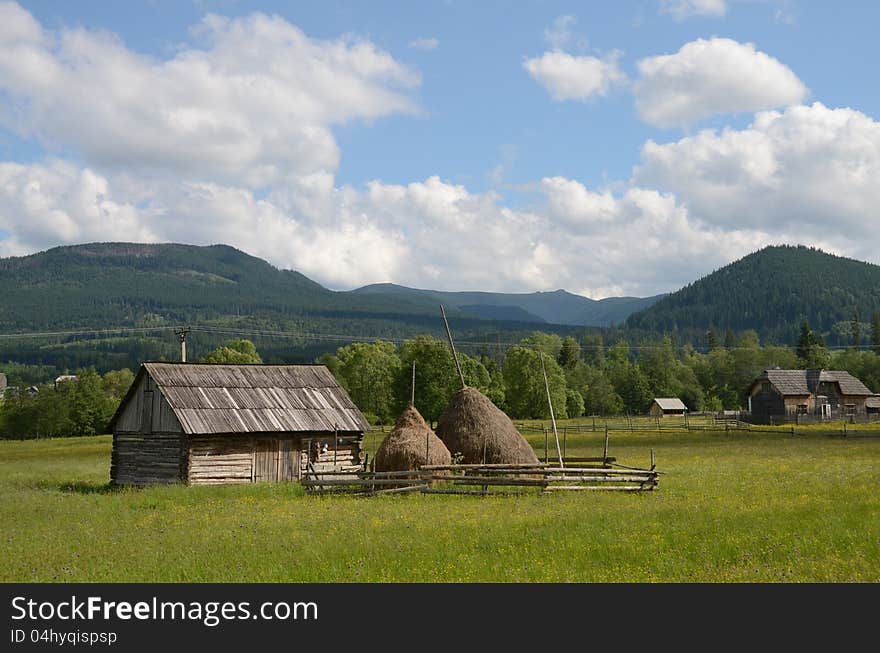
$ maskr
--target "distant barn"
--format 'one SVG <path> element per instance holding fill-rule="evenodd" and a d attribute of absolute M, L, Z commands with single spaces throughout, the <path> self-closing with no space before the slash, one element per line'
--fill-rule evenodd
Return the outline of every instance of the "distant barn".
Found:
<path fill-rule="evenodd" d="M 661 417 L 669 415 L 685 415 L 687 408 L 680 398 L 655 398 L 653 401 L 649 410 L 650 415 L 656 417 Z"/>
<path fill-rule="evenodd" d="M 867 414 L 869 402 L 874 394 L 864 383 L 846 371 L 813 369 L 807 370 L 787 370 L 775 368 L 766 370 L 754 380 L 749 389 L 748 397 L 750 413 L 756 416 L 770 416 L 793 417 L 800 415 L 809 415 L 824 418 L 848 417 Z"/>
<path fill-rule="evenodd" d="M 117 485 L 141 485 L 158 483 L 217 484 L 298 480 L 309 466 L 320 472 L 329 469 L 354 469 L 359 467 L 364 431 L 369 428 L 368 422 L 324 365 L 219 365 L 149 362 L 143 364 L 111 422 L 113 441 L 110 482 Z"/>

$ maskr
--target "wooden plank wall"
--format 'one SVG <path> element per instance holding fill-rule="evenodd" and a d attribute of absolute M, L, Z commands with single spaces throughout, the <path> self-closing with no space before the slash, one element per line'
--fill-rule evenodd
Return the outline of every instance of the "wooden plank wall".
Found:
<path fill-rule="evenodd" d="M 316 473 L 359 467 L 361 463 L 361 450 L 362 436 L 341 436 L 338 441 L 338 449 L 334 452 L 335 437 L 331 436 L 313 436 L 303 438 L 301 462 L 301 475 L 309 472 L 308 467 L 310 462 Z M 324 452 L 324 444 L 328 446 Z"/>
<path fill-rule="evenodd" d="M 111 459 L 111 483 L 118 485 L 136 485 L 177 483 L 183 480 L 181 473 L 182 439 L 179 434 L 132 434 L 118 433 L 114 435 Z"/>
<path fill-rule="evenodd" d="M 254 451 L 254 439 L 249 437 L 212 437 L 191 438 L 189 450 L 188 482 L 193 485 L 210 485 L 244 483 L 251 482 L 253 475 Z"/>
<path fill-rule="evenodd" d="M 157 388 L 152 378 L 145 374 L 117 421 L 116 428 L 117 432 L 134 433 L 182 433 L 183 430 L 168 402 Z"/>

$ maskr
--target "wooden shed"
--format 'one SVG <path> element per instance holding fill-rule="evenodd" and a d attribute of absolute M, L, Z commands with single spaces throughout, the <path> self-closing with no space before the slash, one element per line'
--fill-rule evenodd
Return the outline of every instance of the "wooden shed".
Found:
<path fill-rule="evenodd" d="M 653 401 L 649 410 L 650 415 L 654 417 L 662 417 L 668 415 L 684 415 L 687 409 L 681 399 L 677 398 L 655 398 Z"/>
<path fill-rule="evenodd" d="M 141 485 L 159 483 L 218 484 L 298 480 L 309 466 L 318 471 L 356 469 L 361 465 L 363 432 L 369 428 L 368 422 L 324 365 L 226 365 L 149 362 L 143 364 L 112 420 L 113 444 L 111 460 L 111 483 L 119 485 Z"/>

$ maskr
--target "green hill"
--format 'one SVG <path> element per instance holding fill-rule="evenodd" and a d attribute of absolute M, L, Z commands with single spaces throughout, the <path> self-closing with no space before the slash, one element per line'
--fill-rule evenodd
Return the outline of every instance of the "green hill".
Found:
<path fill-rule="evenodd" d="M 782 343 L 796 342 L 800 325 L 805 318 L 814 330 L 822 333 L 828 345 L 847 345 L 851 343 L 850 325 L 856 310 L 860 315 L 862 338 L 868 334 L 871 315 L 880 309 L 880 266 L 829 254 L 817 249 L 800 246 L 774 246 L 760 250 L 714 272 L 665 297 L 649 308 L 633 314 L 626 321 L 626 328 L 655 332 L 678 331 L 697 335 L 704 334 L 711 326 L 722 335 L 727 328 L 736 332 L 753 328 L 764 340 Z"/>
<path fill-rule="evenodd" d="M 0 334 L 92 329 L 151 328 L 185 324 L 209 325 L 217 329 L 286 331 L 284 338 L 253 336 L 266 360 L 307 360 L 355 339 L 401 339 L 421 333 L 443 334 L 436 301 L 413 302 L 402 296 L 330 291 L 299 273 L 276 268 L 262 260 L 225 245 L 197 246 L 173 244 L 99 243 L 55 248 L 33 255 L 0 259 Z M 140 334 L 102 334 L 93 338 L 0 338 L 0 359 L 53 365 L 60 369 L 94 365 L 100 369 L 132 366 L 143 359 L 178 356 L 174 333 L 153 331 Z M 508 340 L 536 329 L 542 320 L 523 311 L 517 313 L 465 312 L 453 306 L 446 309 L 458 337 L 474 340 Z M 192 333 L 188 342 L 191 357 L 197 357 L 235 334 Z"/>

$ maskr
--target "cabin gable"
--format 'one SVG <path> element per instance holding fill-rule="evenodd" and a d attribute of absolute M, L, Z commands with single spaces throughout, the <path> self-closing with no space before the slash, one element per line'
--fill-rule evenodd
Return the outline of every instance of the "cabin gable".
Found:
<path fill-rule="evenodd" d="M 183 434 L 183 429 L 173 410 L 162 392 L 149 374 L 144 374 L 135 382 L 133 390 L 126 397 L 120 411 L 114 422 L 113 433 L 137 433 L 148 434 L 152 433 Z"/>

